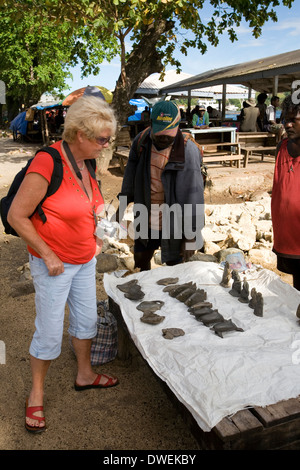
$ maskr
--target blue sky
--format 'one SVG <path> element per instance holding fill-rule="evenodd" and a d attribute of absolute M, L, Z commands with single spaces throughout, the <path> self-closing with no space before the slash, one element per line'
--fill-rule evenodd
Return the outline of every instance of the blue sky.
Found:
<path fill-rule="evenodd" d="M 208 51 L 203 55 L 197 50 L 190 49 L 187 56 L 182 55 L 178 50 L 176 57 L 182 63 L 182 71 L 192 75 L 196 75 L 212 69 L 245 62 L 300 49 L 300 0 L 295 0 L 291 9 L 281 6 L 276 8 L 278 22 L 269 21 L 264 25 L 261 36 L 257 39 L 252 36 L 250 28 L 244 22 L 237 30 L 238 41 L 232 43 L 228 38 L 226 33 L 220 36 L 220 41 L 218 47 L 208 46 Z M 105 62 L 101 65 L 101 73 L 97 76 L 91 76 L 81 79 L 81 74 L 80 67 L 72 69 L 73 79 L 67 81 L 71 91 L 89 85 L 100 85 L 113 90 L 120 73 L 120 63 L 117 57 L 109 64 Z M 208 8 L 202 10 L 202 14 L 203 18 L 211 18 L 210 11 Z M 168 71 L 172 67 L 167 67 Z"/>

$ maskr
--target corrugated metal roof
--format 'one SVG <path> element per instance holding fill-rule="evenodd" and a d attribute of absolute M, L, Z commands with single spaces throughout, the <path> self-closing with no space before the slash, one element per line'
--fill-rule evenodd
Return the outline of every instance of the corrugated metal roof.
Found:
<path fill-rule="evenodd" d="M 159 73 L 153 74 L 146 79 L 140 86 L 136 91 L 136 94 L 145 95 L 149 94 L 156 95 L 160 93 L 160 91 L 166 87 L 175 86 L 179 79 L 180 82 L 188 80 L 194 78 L 191 74 L 183 73 L 182 71 L 179 75 L 175 70 L 166 71 L 165 76 L 163 81 L 159 80 L 160 75 Z M 205 88 L 197 89 L 193 89 L 192 96 L 213 98 L 220 99 L 220 95 L 222 95 L 222 85 L 216 85 Z M 243 98 L 248 96 L 248 90 L 240 86 L 231 85 L 227 87 L 227 94 L 234 95 L 234 97 L 238 97 Z M 187 95 L 187 91 L 182 93 L 180 92 L 174 93 L 174 95 L 185 96 Z"/>
<path fill-rule="evenodd" d="M 158 93 L 161 88 L 172 85 L 177 82 L 191 78 L 192 76 L 191 74 L 183 73 L 176 73 L 176 70 L 170 70 L 166 72 L 163 80 L 160 80 L 160 73 L 153 74 L 148 77 L 144 81 L 140 86 L 136 93 L 145 93 L 146 89 L 150 94 L 152 89 L 153 93 Z"/>
<path fill-rule="evenodd" d="M 168 93 L 178 91 L 189 90 L 201 87 L 204 88 L 214 85 L 231 84 L 240 84 L 262 92 L 272 93 L 273 87 L 273 78 L 278 75 L 278 91 L 291 91 L 292 82 L 300 79 L 300 49 L 294 51 L 246 62 L 244 63 L 211 70 L 178 82 L 168 86 L 164 86 L 161 90 L 162 93 Z"/>

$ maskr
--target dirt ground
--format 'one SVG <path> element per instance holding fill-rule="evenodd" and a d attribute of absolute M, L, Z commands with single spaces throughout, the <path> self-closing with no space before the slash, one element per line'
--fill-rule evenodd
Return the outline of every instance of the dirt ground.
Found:
<path fill-rule="evenodd" d="M 92 450 L 105 451 L 128 450 L 171 450 L 176 451 L 199 450 L 198 444 L 175 406 L 166 394 L 158 380 L 137 352 L 133 349 L 131 359 L 125 362 L 116 359 L 104 366 L 94 368 L 100 372 L 105 372 L 118 376 L 120 383 L 117 387 L 106 390 L 91 390 L 80 393 L 76 392 L 73 387 L 76 370 L 76 363 L 69 345 L 67 313 L 61 356 L 52 363 L 46 380 L 45 393 L 45 408 L 47 431 L 37 436 L 32 435 L 24 429 L 24 413 L 25 399 L 29 392 L 31 379 L 28 349 L 34 329 L 35 310 L 33 293 L 13 296 L 13 285 L 20 280 L 20 273 L 17 269 L 29 261 L 25 243 L 18 238 L 5 235 L 0 225 L 0 296 L 1 302 L 0 339 L 6 346 L 6 364 L 0 364 L 0 450 Z M 11 137 L 0 138 L 0 197 L 5 195 L 13 176 L 39 146 L 14 142 Z M 110 202 L 119 192 L 122 181 L 122 175 L 117 165 L 113 165 L 102 178 L 102 187 L 106 202 Z M 235 193 L 226 191 L 216 194 L 212 190 L 206 195 L 210 203 L 231 202 L 239 202 L 250 189 L 244 187 Z M 273 168 L 273 163 L 255 164 L 247 171 L 253 175 L 257 171 L 265 174 L 265 189 L 269 191 Z M 211 179 L 246 173 L 246 169 L 227 168 L 211 169 Z M 98 300 L 107 298 L 100 279 L 97 285 Z"/>

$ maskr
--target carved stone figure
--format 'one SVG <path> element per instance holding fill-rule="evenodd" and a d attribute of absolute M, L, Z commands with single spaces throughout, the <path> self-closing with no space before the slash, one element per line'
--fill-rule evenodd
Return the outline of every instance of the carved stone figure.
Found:
<path fill-rule="evenodd" d="M 187 288 L 192 288 L 196 290 L 196 286 L 191 280 L 190 282 L 178 285 L 166 285 L 168 286 L 164 287 L 163 292 L 168 292 L 171 297 L 175 297 L 181 292 Z"/>
<path fill-rule="evenodd" d="M 192 306 L 187 310 L 192 313 L 196 311 L 200 311 L 204 309 L 205 308 L 210 308 L 212 307 L 212 303 L 208 302 L 198 302 L 198 303 Z"/>
<path fill-rule="evenodd" d="M 256 296 L 255 308 L 254 309 L 254 314 L 259 317 L 263 317 L 263 298 L 261 293 L 259 291 Z"/>
<path fill-rule="evenodd" d="M 249 302 L 249 307 L 253 309 L 255 308 L 256 299 L 257 291 L 256 293 L 256 288 L 252 288 L 251 291 L 251 298 Z"/>
<path fill-rule="evenodd" d="M 206 326 L 207 326 L 220 322 L 224 321 L 224 320 L 223 316 L 219 313 L 217 309 L 216 309 L 212 311 L 212 312 L 205 315 L 196 316 L 196 319 L 201 322 Z"/>
<path fill-rule="evenodd" d="M 155 325 L 161 323 L 165 318 L 165 316 L 158 315 L 155 313 L 151 311 L 145 311 L 143 315 L 140 319 L 140 320 L 144 323 Z"/>
<path fill-rule="evenodd" d="M 164 304 L 164 302 L 159 300 L 155 300 L 153 301 L 144 301 L 139 304 L 136 308 L 139 310 L 144 312 L 147 311 L 155 312 L 157 310 L 161 309 Z"/>
<path fill-rule="evenodd" d="M 180 292 L 176 297 L 176 299 L 182 302 L 184 302 L 189 298 L 191 297 L 194 292 L 195 294 L 195 289 L 190 288 L 186 288 L 186 289 Z"/>
<path fill-rule="evenodd" d="M 238 300 L 243 303 L 248 303 L 249 301 L 249 285 L 246 279 L 247 278 L 244 278 L 243 285 L 241 293 L 241 295 Z"/>
<path fill-rule="evenodd" d="M 140 286 L 136 285 L 135 285 L 128 291 L 123 295 L 128 299 L 133 300 L 141 300 L 144 296 L 145 295 Z"/>
<path fill-rule="evenodd" d="M 183 336 L 185 335 L 185 333 L 182 329 L 178 328 L 165 328 L 167 329 L 162 329 L 163 337 L 166 339 L 173 339 L 174 337 Z"/>
<path fill-rule="evenodd" d="M 230 287 L 231 273 L 229 262 L 226 261 L 225 264 L 223 272 L 222 281 L 221 279 L 220 285 L 223 287 L 228 288 Z"/>
<path fill-rule="evenodd" d="M 243 329 L 236 326 L 232 321 L 233 320 L 225 320 L 225 321 L 215 324 L 211 329 L 215 331 L 215 334 L 223 338 L 225 333 L 232 331 L 237 331 L 241 332 L 245 331 Z"/>
<path fill-rule="evenodd" d="M 128 292 L 133 286 L 137 285 L 138 282 L 137 279 L 134 279 L 132 280 L 122 284 L 117 285 L 116 287 L 123 292 Z"/>
<path fill-rule="evenodd" d="M 240 277 L 240 276 L 237 270 L 233 270 L 231 275 L 232 275 L 233 282 L 231 290 L 229 292 L 232 296 L 236 297 L 240 297 L 242 289 L 242 283 Z"/>
<path fill-rule="evenodd" d="M 207 297 L 207 292 L 202 289 L 196 289 L 196 291 L 185 301 L 185 305 L 186 305 L 189 307 L 191 307 L 197 304 L 205 301 Z"/>
<path fill-rule="evenodd" d="M 218 310 L 215 309 L 215 310 L 209 307 L 202 307 L 204 308 L 194 309 L 189 309 L 190 314 L 196 317 L 197 320 L 198 318 L 198 317 L 206 315 L 214 312 Z"/>
<path fill-rule="evenodd" d="M 116 286 L 117 288 L 123 292 L 124 292 L 125 297 L 131 300 L 139 300 L 143 298 L 145 294 L 142 291 L 136 279 L 132 279 L 134 280 L 129 281 L 126 283 L 120 284 Z"/>
<path fill-rule="evenodd" d="M 176 284 L 178 282 L 179 278 L 175 278 L 167 277 L 169 278 L 164 278 L 157 281 L 158 286 L 159 285 L 161 285 L 168 286 L 166 285 Z"/>

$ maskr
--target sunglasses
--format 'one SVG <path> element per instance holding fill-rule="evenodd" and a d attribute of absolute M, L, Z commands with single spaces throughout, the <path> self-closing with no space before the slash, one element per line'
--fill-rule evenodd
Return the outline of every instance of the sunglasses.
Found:
<path fill-rule="evenodd" d="M 95 138 L 96 142 L 100 145 L 105 145 L 105 144 L 110 142 L 111 137 L 106 138 L 102 137 L 97 137 L 99 138 Z"/>

